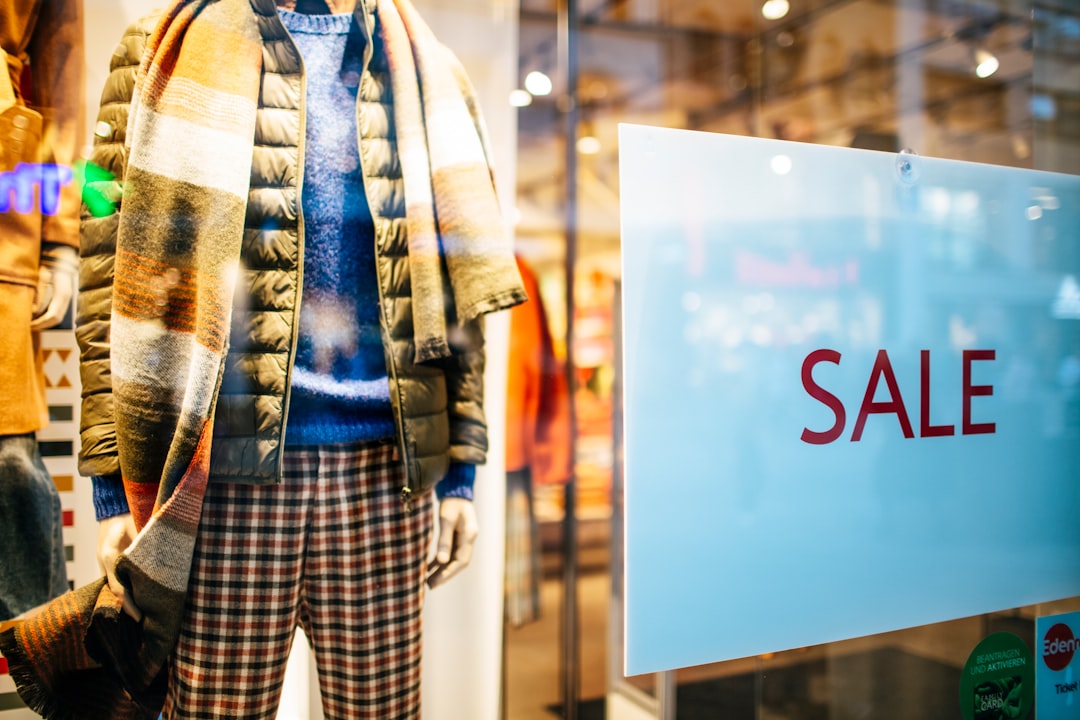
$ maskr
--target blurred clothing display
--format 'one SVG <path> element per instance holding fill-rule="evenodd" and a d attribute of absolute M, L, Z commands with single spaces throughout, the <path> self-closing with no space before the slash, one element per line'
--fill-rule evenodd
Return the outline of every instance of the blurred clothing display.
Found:
<path fill-rule="evenodd" d="M 507 391 L 507 447 L 505 613 L 508 622 L 515 627 L 537 620 L 540 613 L 540 537 L 535 505 L 534 484 L 562 485 L 572 476 L 569 394 L 563 365 L 556 356 L 537 277 L 528 265 L 518 256 L 518 266 L 531 302 L 512 309 Z"/>
<path fill-rule="evenodd" d="M 570 443 L 570 400 L 563 363 L 556 356 L 537 277 L 527 264 L 519 257 L 517 261 L 526 291 L 532 301 L 514 308 L 510 312 L 511 331 L 507 391 L 507 432 L 506 465 L 508 471 L 528 469 L 537 484 L 563 484 L 571 477 L 573 464 Z"/>
<path fill-rule="evenodd" d="M 78 232 L 79 188 L 72 180 L 72 168 L 83 127 L 82 0 L 0 0 L 0 324 L 5 329 L 0 348 L 0 545 L 6 550 L 0 575 L 0 621 L 30 610 L 67 590 L 60 496 L 41 458 L 34 433 L 47 425 L 48 415 L 39 331 L 57 325 L 67 313 L 73 292 Z"/>

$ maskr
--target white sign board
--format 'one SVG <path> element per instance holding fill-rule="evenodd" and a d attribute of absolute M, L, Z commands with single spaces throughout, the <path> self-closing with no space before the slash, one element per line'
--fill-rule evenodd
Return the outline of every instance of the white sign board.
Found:
<path fill-rule="evenodd" d="M 623 125 L 620 134 L 625 404 L 627 674 L 650 672 L 806 646 L 1080 594 L 1080 291 L 1080 181 L 1077 177 L 876 152 Z"/>

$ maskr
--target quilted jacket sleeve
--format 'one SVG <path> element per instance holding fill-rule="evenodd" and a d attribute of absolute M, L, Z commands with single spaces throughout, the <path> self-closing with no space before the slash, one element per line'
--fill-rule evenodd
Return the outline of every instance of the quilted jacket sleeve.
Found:
<path fill-rule="evenodd" d="M 120 471 L 116 443 L 110 363 L 110 325 L 115 245 L 126 160 L 125 141 L 128 112 L 139 62 L 156 17 L 147 17 L 137 22 L 126 30 L 112 57 L 94 130 L 94 144 L 87 168 L 87 183 L 80 227 L 79 295 L 76 318 L 76 335 L 81 352 L 80 372 L 82 384 L 80 472 L 87 476 L 118 475 Z"/>
<path fill-rule="evenodd" d="M 483 317 L 462 325 L 459 342 L 451 341 L 454 351 L 450 357 L 440 361 L 446 377 L 449 421 L 450 447 L 450 458 L 452 462 L 475 464 L 485 464 L 488 445 L 488 438 L 484 407 L 484 371 L 485 367 L 484 328 Z"/>

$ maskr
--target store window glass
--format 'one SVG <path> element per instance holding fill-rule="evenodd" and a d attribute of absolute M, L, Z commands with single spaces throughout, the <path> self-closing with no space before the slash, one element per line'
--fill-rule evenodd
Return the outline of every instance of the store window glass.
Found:
<path fill-rule="evenodd" d="M 856 148 L 1074 174 L 1080 173 L 1080 6 L 1073 0 L 480 0 L 450 3 L 416 1 L 421 13 L 465 64 L 487 116 L 501 200 L 511 210 L 517 254 L 530 287 L 530 370 L 543 384 L 527 406 L 508 405 L 507 426 L 543 421 L 544 446 L 533 449 L 527 473 L 507 446 L 506 467 L 479 471 L 487 537 L 501 540 L 477 556 L 476 588 L 450 602 L 431 602 L 424 687 L 430 715 L 488 717 L 500 696 L 506 718 L 613 715 L 632 717 L 955 717 L 955 690 L 970 650 L 999 629 L 1034 639 L 1035 617 L 1080 609 L 1078 598 L 875 636 L 647 676 L 623 677 L 621 669 L 621 506 L 620 263 L 618 123 L 629 123 Z M 29 44 L 4 37 L 9 82 L 0 84 L 0 125 L 6 219 L 54 228 L 40 254 L 58 273 L 72 277 L 76 218 L 55 213 L 82 181 L 111 182 L 80 163 L 80 145 L 121 137 L 123 123 L 97 122 L 99 101 L 116 57 L 124 57 L 123 28 L 159 5 L 148 0 L 0 0 L 4 23 L 39 16 L 42 28 Z M 43 431 L 37 444 L 64 504 L 59 514 L 50 502 L 49 553 L 67 572 L 50 593 L 97 578 L 93 511 L 86 484 L 77 480 L 78 376 L 72 317 L 52 307 L 51 327 L 43 337 L 42 370 L 33 372 L 34 420 L 0 434 Z M 1031 368 L 1030 373 L 1075 388 L 1080 374 L 1078 323 L 1054 326 L 1029 306 L 1007 304 L 997 313 L 977 314 L 964 307 L 940 307 L 957 336 L 1009 326 L 1062 353 L 1062 363 Z M 960 275 L 1005 267 L 1004 249 L 985 239 L 963 196 L 929 194 L 925 211 L 947 217 L 961 242 L 924 238 L 927 267 Z M 1026 261 L 1032 273 L 1080 266 L 1077 229 L 1046 224 L 1052 230 L 1036 237 Z M 501 354 L 516 341 L 503 318 L 491 323 L 490 398 L 501 400 L 506 369 Z M 0 712 L 24 712 L 7 675 L 0 672 Z M 17 277 L 22 307 L 34 302 L 39 262 L 35 257 L 32 276 Z M 23 150 L 40 142 L 61 149 L 63 157 L 28 159 Z M 483 662 L 457 663 L 464 633 L 472 650 L 483 644 Z M 492 401 L 493 444 L 502 444 L 501 402 Z M 40 115 L 26 113 L 17 99 L 49 96 Z M 1070 433 L 1080 426 L 1073 402 L 1057 420 Z M 507 625 L 504 666 L 499 663 L 500 596 Z M 1054 197 L 1032 197 L 1032 213 L 1051 212 Z M 65 91 L 51 85 L 63 65 L 71 65 Z M 24 360 L 37 350 L 25 344 L 5 343 Z M 504 517 L 499 490 L 502 470 L 509 470 Z M 77 38 L 68 33 L 76 16 L 84 32 Z M 308 707 L 309 686 L 302 684 L 300 705 Z"/>
<path fill-rule="evenodd" d="M 955 717 L 958 679 L 968 654 L 982 638 L 1000 629 L 1033 639 L 1035 617 L 1080 608 L 1077 598 L 871 637 L 683 670 L 668 677 L 621 678 L 619 593 L 621 577 L 618 294 L 620 286 L 618 123 L 626 123 L 812 143 L 1075 174 L 1080 170 L 1080 5 L 1060 0 L 784 0 L 720 2 L 697 0 L 521 0 L 519 68 L 517 238 L 519 253 L 537 268 L 558 355 L 571 358 L 576 434 L 574 505 L 577 533 L 572 553 L 562 546 L 565 494 L 559 485 L 535 487 L 535 511 L 541 527 L 547 612 L 557 614 L 567 596 L 579 601 L 580 648 L 563 655 L 558 672 L 580 673 L 578 710 L 584 718 L 601 704 L 646 717 Z M 931 197 L 925 212 L 946 212 L 961 241 L 946 244 L 933 237 L 924 238 L 927 269 L 964 275 L 992 272 L 1012 261 L 982 233 L 963 197 Z M 972 308 L 939 306 L 937 312 L 954 315 L 954 333 L 1022 328 L 1035 339 L 1066 350 L 1080 338 L 1076 325 L 1059 325 L 1069 337 L 1056 338 L 1039 309 L 1006 302 L 997 316 L 975 315 Z M 1032 273 L 1077 267 L 1080 257 L 1075 228 L 1057 228 L 1034 239 L 1027 262 Z M 576 596 L 559 587 L 561 563 L 571 559 L 581 566 Z M 535 629 L 509 630 L 509 663 L 515 663 L 515 638 L 536 642 Z M 528 92 L 528 78 L 540 72 L 554 81 L 550 93 Z M 510 676 L 509 707 L 520 712 L 527 694 Z M 559 705 L 559 677 L 547 676 L 547 706 Z M 628 685 L 629 706 L 611 692 Z"/>

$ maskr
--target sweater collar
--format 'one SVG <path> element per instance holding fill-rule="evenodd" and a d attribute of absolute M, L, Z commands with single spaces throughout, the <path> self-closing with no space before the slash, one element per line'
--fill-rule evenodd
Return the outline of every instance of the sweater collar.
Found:
<path fill-rule="evenodd" d="M 331 14 L 346 14 L 354 11 L 358 0 L 324 0 Z M 279 9 L 294 11 L 297 4 L 297 0 L 274 0 Z"/>
<path fill-rule="evenodd" d="M 370 60 L 372 49 L 372 42 L 375 30 L 375 13 L 377 0 L 355 0 L 354 15 L 363 34 L 364 46 L 363 68 L 366 68 Z M 277 10 L 277 0 L 249 0 L 251 6 L 257 15 L 274 18 L 272 22 L 281 23 Z M 343 0 L 337 0 L 336 4 L 340 4 Z M 389 3 L 393 0 L 384 0 Z"/>
<path fill-rule="evenodd" d="M 354 12 L 359 19 L 363 17 L 373 17 L 377 0 L 327 0 L 333 12 L 347 12 L 350 6 L 355 5 Z M 277 0 L 250 0 L 252 8 L 261 15 L 270 15 L 276 13 L 277 5 Z"/>

